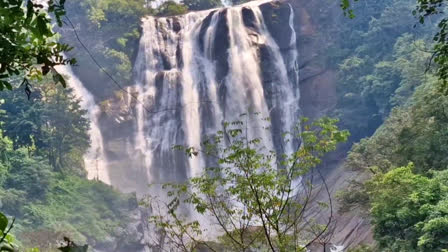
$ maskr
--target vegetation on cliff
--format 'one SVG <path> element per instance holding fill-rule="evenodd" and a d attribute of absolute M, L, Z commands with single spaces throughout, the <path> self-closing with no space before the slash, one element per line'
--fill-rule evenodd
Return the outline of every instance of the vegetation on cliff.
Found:
<path fill-rule="evenodd" d="M 348 55 L 337 59 L 340 77 L 339 93 L 340 99 L 337 112 L 342 118 L 342 123 L 348 126 L 356 136 L 355 140 L 373 134 L 354 145 L 349 153 L 345 166 L 358 174 L 356 179 L 338 196 L 342 204 L 341 211 L 349 211 L 358 208 L 368 215 L 374 227 L 374 237 L 377 242 L 375 251 L 443 251 L 448 248 L 446 237 L 448 230 L 448 217 L 446 173 L 448 169 L 446 154 L 448 144 L 446 107 L 448 100 L 444 90 L 443 63 L 438 60 L 443 56 L 443 41 L 435 40 L 435 47 L 432 37 L 437 28 L 432 26 L 418 26 L 412 28 L 418 20 L 411 14 L 415 8 L 415 1 L 396 0 L 392 1 L 378 1 L 377 8 L 355 8 L 356 17 L 349 26 L 357 27 L 351 34 L 359 34 L 360 41 L 352 45 L 343 44 L 343 48 L 352 48 Z M 434 2 L 425 7 L 423 1 L 417 1 L 417 10 L 430 6 Z M 429 64 L 436 57 L 436 64 Z M 365 15 L 373 18 L 367 21 Z"/>
<path fill-rule="evenodd" d="M 45 251 L 58 246 L 56 242 L 67 236 L 81 243 L 98 244 L 120 235 L 120 229 L 124 229 L 127 223 L 125 212 L 136 208 L 136 199 L 131 196 L 125 196 L 101 182 L 87 180 L 84 168 L 83 157 L 90 144 L 88 135 L 89 123 L 85 117 L 87 112 L 81 109 L 79 103 L 70 89 L 64 89 L 47 79 L 35 85 L 29 101 L 20 89 L 9 92 L 0 92 L 0 196 L 1 202 L 0 211 L 16 219 L 12 232 L 16 237 L 22 250 L 28 246 L 39 247 Z"/>
<path fill-rule="evenodd" d="M 437 75 L 441 82 L 441 86 L 445 89 L 447 88 L 448 70 L 448 40 L 447 36 L 448 32 L 448 18 L 444 13 L 447 6 L 447 0 L 415 0 L 408 6 L 412 7 L 412 15 L 415 16 L 420 24 L 428 23 L 431 25 L 435 22 L 437 23 L 437 27 L 433 33 L 432 38 L 434 42 L 431 60 L 430 63 L 435 63 L 437 66 Z M 358 15 L 356 9 L 355 4 L 353 4 L 359 0 L 341 0 L 341 7 L 343 10 L 345 15 L 348 15 L 351 19 Z"/>
<path fill-rule="evenodd" d="M 353 181 L 348 190 L 340 195 L 344 211 L 348 211 L 356 207 L 360 207 L 371 214 L 376 239 L 381 248 L 393 251 L 440 251 L 440 248 L 446 248 L 447 244 L 441 236 L 445 234 L 448 227 L 446 220 L 448 209 L 446 202 L 446 175 L 448 164 L 446 157 L 446 148 L 448 141 L 446 131 L 447 119 L 445 111 L 448 99 L 440 90 L 437 77 L 432 76 L 421 86 L 410 99 L 408 106 L 395 107 L 386 121 L 371 138 L 365 139 L 354 145 L 348 156 L 346 164 L 347 168 L 358 172 L 361 177 L 370 178 L 366 181 Z"/>

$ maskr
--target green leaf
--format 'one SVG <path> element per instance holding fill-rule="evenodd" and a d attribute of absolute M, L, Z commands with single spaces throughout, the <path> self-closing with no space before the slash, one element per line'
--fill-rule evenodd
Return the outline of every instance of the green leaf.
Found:
<path fill-rule="evenodd" d="M 39 32 L 39 37 L 47 36 L 51 36 L 52 34 L 52 33 L 48 26 L 48 21 L 44 15 L 39 15 L 37 18 L 37 28 Z"/>
<path fill-rule="evenodd" d="M 0 231 L 2 231 L 4 233 L 8 225 L 8 220 L 6 216 L 2 213 L 0 213 Z"/>
<path fill-rule="evenodd" d="M 62 75 L 55 71 L 54 71 L 53 75 L 53 79 L 56 83 L 60 83 L 65 89 L 67 85 L 66 86 L 66 82 Z"/>
<path fill-rule="evenodd" d="M 4 82 L 4 86 L 9 90 L 12 90 L 12 85 L 8 82 Z"/>

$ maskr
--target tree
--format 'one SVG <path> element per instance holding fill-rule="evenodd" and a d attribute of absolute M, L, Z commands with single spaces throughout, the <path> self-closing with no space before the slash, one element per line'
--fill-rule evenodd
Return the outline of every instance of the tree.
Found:
<path fill-rule="evenodd" d="M 431 170 L 445 170 L 448 166 L 448 161 L 445 154 L 447 152 L 448 140 L 448 135 L 446 129 L 448 118 L 445 112 L 448 106 L 448 99 L 438 87 L 439 81 L 436 77 L 427 76 L 427 82 L 418 87 L 406 106 L 394 108 L 384 124 L 376 131 L 375 135 L 354 145 L 347 158 L 346 166 L 353 170 L 369 172 L 373 166 L 379 168 L 382 172 L 386 172 L 396 167 L 406 166 L 410 161 L 416 165 L 416 171 L 422 174 L 426 174 Z M 406 71 L 405 67 L 401 70 Z"/>
<path fill-rule="evenodd" d="M 427 30 L 422 27 L 411 28 L 415 23 L 415 19 L 412 14 L 414 0 L 379 0 L 377 1 L 363 1 L 363 4 L 356 5 L 356 20 L 341 27 L 339 45 L 330 51 L 337 56 L 330 56 L 335 62 L 333 67 L 338 69 L 338 81 L 337 89 L 339 97 L 335 116 L 341 119 L 341 126 L 350 130 L 351 134 L 351 140 L 358 141 L 364 137 L 372 135 L 375 131 L 387 117 L 393 106 L 405 104 L 416 86 L 425 81 L 426 76 L 425 71 L 428 62 L 431 57 L 431 50 L 432 44 L 427 42 L 424 35 Z"/>
<path fill-rule="evenodd" d="M 214 252 L 220 245 L 206 241 L 204 234 L 214 230 L 219 230 L 221 244 L 231 251 L 251 251 L 258 249 L 273 251 L 301 251 L 312 244 L 327 231 L 331 223 L 332 216 L 322 225 L 305 217 L 305 212 L 311 203 L 313 192 L 313 174 L 317 171 L 328 193 L 330 214 L 332 210 L 332 205 L 326 182 L 316 167 L 325 153 L 335 150 L 337 144 L 346 140 L 349 135 L 347 131 L 340 131 L 335 124 L 337 120 L 324 118 L 311 123 L 306 123 L 301 130 L 299 125 L 295 132 L 286 134 L 288 141 L 297 145 L 296 150 L 290 153 L 276 153 L 268 148 L 269 144 L 262 139 L 249 136 L 247 122 L 237 121 L 225 123 L 223 129 L 203 142 L 202 149 L 178 146 L 176 148 L 184 151 L 191 158 L 204 154 L 209 160 L 210 165 L 199 176 L 191 178 L 186 184 L 168 184 L 163 187 L 168 190 L 166 201 L 151 196 L 149 203 L 154 213 L 149 219 L 159 230 L 164 243 L 183 251 L 191 251 L 200 247 L 206 247 Z M 210 218 L 214 222 L 208 230 L 202 227 L 200 219 Z M 191 207 L 190 215 L 184 212 Z M 312 177 L 307 180 L 307 174 Z M 200 216 L 195 219 L 190 216 Z M 159 248 L 163 249 L 163 244 Z"/>
<path fill-rule="evenodd" d="M 447 246 L 444 239 L 440 234 L 447 232 L 445 223 L 446 215 L 448 208 L 446 204 L 446 176 L 448 164 L 446 157 L 448 142 L 447 126 L 448 118 L 446 112 L 448 101 L 447 97 L 440 88 L 440 80 L 435 76 L 427 75 L 423 84 L 418 87 L 407 103 L 400 107 L 394 108 L 386 121 L 376 132 L 373 136 L 354 145 L 347 158 L 345 166 L 357 172 L 356 179 L 340 194 L 342 203 L 342 210 L 347 211 L 359 206 L 364 213 L 370 213 L 373 220 L 375 238 L 380 246 L 379 251 L 439 251 Z M 411 61 L 399 69 L 409 77 L 402 80 L 408 83 L 412 83 L 419 78 L 411 78 L 418 72 L 408 67 L 413 65 Z M 411 162 L 416 165 L 407 166 Z M 407 83 L 404 87 L 409 87 Z"/>
<path fill-rule="evenodd" d="M 221 1 L 217 0 L 183 0 L 183 4 L 187 6 L 189 10 L 203 10 L 215 8 L 222 6 L 222 5 Z"/>
<path fill-rule="evenodd" d="M 25 192 L 27 198 L 41 199 L 45 197 L 46 193 L 49 189 L 50 182 L 53 177 L 51 173 L 51 166 L 48 165 L 43 158 L 30 158 L 26 150 L 20 149 L 9 153 L 9 166 L 8 177 L 5 183 L 4 188 L 7 190 L 19 190 Z"/>
<path fill-rule="evenodd" d="M 434 63 L 436 63 L 438 67 L 438 74 L 441 80 L 443 80 L 445 91 L 448 87 L 448 40 L 447 36 L 448 30 L 448 18 L 442 16 L 438 24 L 438 29 L 439 29 L 433 38 L 436 43 L 434 47 L 433 57 Z M 418 17 L 420 23 L 423 24 L 427 18 L 433 16 L 440 17 L 446 7 L 447 1 L 443 0 L 417 0 L 417 6 L 413 13 L 414 15 Z"/>
<path fill-rule="evenodd" d="M 169 16 L 180 15 L 184 14 L 188 12 L 188 8 L 184 4 L 180 4 L 170 0 L 165 2 L 161 5 L 159 7 L 157 10 L 157 15 L 160 16 Z"/>
<path fill-rule="evenodd" d="M 4 114 L 0 114 L 0 124 L 4 131 L 4 135 L 13 140 L 15 149 L 23 147 L 28 149 L 31 155 L 35 154 L 47 157 L 50 164 L 56 170 L 61 171 L 63 167 L 72 169 L 82 174 L 84 166 L 82 156 L 88 148 L 90 142 L 88 134 L 89 122 L 86 116 L 86 111 L 80 107 L 80 102 L 74 95 L 72 89 L 65 89 L 60 86 L 38 83 L 34 88 L 34 92 L 29 102 L 19 91 L 6 92 L 0 95 L 6 102 L 0 104 L 0 108 L 4 110 Z"/>
<path fill-rule="evenodd" d="M 151 7 L 150 1 L 142 0 L 80 0 L 66 2 L 67 13 L 74 27 L 82 42 L 107 72 L 112 73 L 114 78 L 120 83 L 132 83 L 132 62 L 134 61 L 138 51 L 138 45 L 141 33 L 141 20 L 144 16 L 154 14 L 154 10 Z M 90 91 L 102 97 L 107 97 L 108 93 L 101 85 L 93 85 L 100 79 L 107 80 L 102 76 L 97 74 L 98 66 L 91 60 L 87 54 L 75 52 L 77 59 L 84 64 L 77 70 L 88 76 L 91 75 L 97 76 L 94 83 L 90 84 L 91 78 L 80 78 L 90 87 Z M 76 36 L 64 33 L 63 41 L 70 41 L 76 39 Z M 80 50 L 75 47 L 75 51 Z"/>
<path fill-rule="evenodd" d="M 60 27 L 62 23 L 61 17 L 65 14 L 64 5 L 65 0 L 61 0 L 57 2 L 50 0 L 44 2 L 49 6 L 44 6 L 40 3 L 36 3 L 30 0 L 25 1 L 21 0 L 8 0 L 0 2 L 0 18 L 1 22 L 0 31 L 0 91 L 5 88 L 12 89 L 15 83 L 14 76 L 26 76 L 21 83 L 25 86 L 27 93 L 30 93 L 28 78 L 40 79 L 42 75 L 46 75 L 51 72 L 55 80 L 65 86 L 65 82 L 63 78 L 53 67 L 59 65 L 74 64 L 76 60 L 64 58 L 63 53 L 71 49 L 68 45 L 57 42 L 57 37 L 56 33 L 52 31 L 52 20 L 49 14 L 54 14 L 57 23 Z"/>
<path fill-rule="evenodd" d="M 410 164 L 407 166 L 394 169 L 384 174 L 382 173 L 377 174 L 368 184 L 371 201 L 371 212 L 375 226 L 374 231 L 375 238 L 378 242 L 380 248 L 387 248 L 391 251 L 441 251 L 448 248 L 448 240 L 446 236 L 448 232 L 448 170 L 434 173 L 432 178 L 427 177 L 413 173 L 414 166 Z"/>
<path fill-rule="evenodd" d="M 435 42 L 430 63 L 428 69 L 432 62 L 437 63 L 437 72 L 439 77 L 443 82 L 443 88 L 447 91 L 448 85 L 448 18 L 442 14 L 447 6 L 448 1 L 444 0 L 416 0 L 416 8 L 411 12 L 418 20 L 423 25 L 428 18 L 435 17 L 438 21 L 438 30 L 432 38 Z M 359 0 L 342 0 L 340 5 L 345 15 L 349 16 L 351 18 L 355 17 L 353 6 L 353 2 L 359 2 Z M 430 31 L 432 28 L 429 28 Z"/>

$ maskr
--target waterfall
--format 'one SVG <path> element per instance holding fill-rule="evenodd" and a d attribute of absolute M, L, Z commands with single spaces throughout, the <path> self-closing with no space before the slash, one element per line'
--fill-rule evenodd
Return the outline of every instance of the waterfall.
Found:
<path fill-rule="evenodd" d="M 145 3 L 146 6 L 149 6 L 153 8 L 157 8 L 161 6 L 164 3 L 168 1 L 166 0 L 150 0 L 152 1 L 146 0 Z M 222 6 L 231 6 L 232 4 L 231 0 L 222 0 L 220 1 Z M 182 1 L 180 0 L 174 0 L 174 2 L 178 3 L 182 3 Z"/>
<path fill-rule="evenodd" d="M 102 181 L 107 184 L 110 184 L 109 176 L 107 166 L 108 162 L 104 150 L 103 139 L 98 120 L 100 109 L 96 104 L 93 96 L 83 85 L 79 79 L 74 74 L 69 66 L 56 66 L 57 71 L 66 77 L 69 88 L 72 88 L 75 95 L 80 100 L 80 104 L 83 109 L 87 110 L 87 116 L 90 121 L 90 128 L 89 132 L 91 145 L 84 157 L 85 168 L 89 179 L 96 179 Z"/>
<path fill-rule="evenodd" d="M 293 130 L 300 114 L 296 40 L 296 34 L 293 27 L 294 13 L 289 4 L 289 16 L 286 23 L 289 27 L 288 48 L 281 48 L 269 29 L 260 6 L 265 2 L 251 2 L 240 6 L 189 13 L 182 16 L 161 18 L 149 17 L 143 19 L 143 33 L 134 69 L 136 82 L 133 88 L 139 95 L 135 107 L 135 133 L 130 142 L 133 148 L 128 154 L 135 159 L 140 158 L 142 170 L 140 176 L 145 177 L 146 183 L 158 183 L 182 181 L 189 177 L 200 174 L 207 161 L 202 158 L 186 159 L 185 155 L 172 150 L 172 146 L 178 144 L 199 148 L 204 136 L 221 129 L 223 121 L 237 120 L 239 115 L 248 111 L 261 113 L 262 117 L 270 117 L 273 125 L 269 131 L 264 130 L 261 121 L 250 118 L 248 124 L 251 136 L 263 138 L 266 147 L 289 153 L 293 151 L 293 142 L 281 140 L 281 133 Z"/>

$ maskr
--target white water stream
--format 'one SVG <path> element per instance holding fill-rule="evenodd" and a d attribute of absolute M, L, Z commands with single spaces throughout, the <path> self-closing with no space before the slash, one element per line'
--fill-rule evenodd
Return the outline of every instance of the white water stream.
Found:
<path fill-rule="evenodd" d="M 57 66 L 56 68 L 59 73 L 65 76 L 68 86 L 73 89 L 75 96 L 80 100 L 80 104 L 83 109 L 87 110 L 87 116 L 90 121 L 90 128 L 89 133 L 91 142 L 91 146 L 84 157 L 85 167 L 88 175 L 88 179 L 94 179 L 102 181 L 107 184 L 110 184 L 110 181 L 107 166 L 108 162 L 104 150 L 103 138 L 98 121 L 98 117 L 100 112 L 99 106 L 95 102 L 94 98 L 90 92 L 83 86 L 82 82 L 78 79 L 69 66 Z"/>

